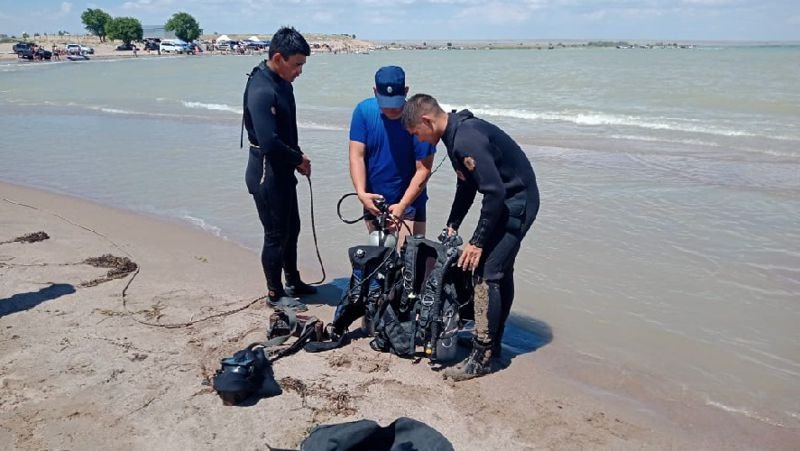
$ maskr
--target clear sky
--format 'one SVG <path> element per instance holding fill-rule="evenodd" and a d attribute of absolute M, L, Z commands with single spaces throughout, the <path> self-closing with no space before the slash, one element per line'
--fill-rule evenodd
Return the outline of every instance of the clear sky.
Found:
<path fill-rule="evenodd" d="M 360 38 L 377 40 L 408 39 L 561 39 L 720 40 L 800 41 L 800 0 L 457 0 L 128 0 L 61 1 L 55 0 L 0 0 L 0 33 L 19 36 L 24 32 L 54 33 L 60 30 L 83 33 L 80 14 L 88 8 L 101 8 L 113 16 L 137 17 L 143 25 L 163 24 L 175 12 L 184 11 L 193 15 L 206 33 L 271 33 L 281 25 L 292 25 L 304 32 L 356 34 Z"/>

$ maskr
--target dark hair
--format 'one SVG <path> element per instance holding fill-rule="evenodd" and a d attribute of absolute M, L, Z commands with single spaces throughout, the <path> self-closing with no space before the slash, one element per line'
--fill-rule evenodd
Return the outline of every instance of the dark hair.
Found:
<path fill-rule="evenodd" d="M 434 97 L 427 94 L 415 94 L 406 101 L 401 118 L 402 124 L 404 128 L 409 129 L 418 125 L 423 114 L 438 116 L 444 112 Z"/>
<path fill-rule="evenodd" d="M 301 54 L 306 56 L 310 56 L 310 49 L 309 45 L 303 36 L 296 30 L 292 27 L 281 27 L 272 37 L 270 43 L 268 57 L 271 59 L 275 53 L 280 53 L 283 58 L 287 59 L 296 54 Z"/>

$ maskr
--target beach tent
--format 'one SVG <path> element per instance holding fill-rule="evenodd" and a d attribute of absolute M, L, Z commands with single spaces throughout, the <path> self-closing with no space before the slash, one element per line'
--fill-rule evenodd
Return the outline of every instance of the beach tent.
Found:
<path fill-rule="evenodd" d="M 216 39 L 216 41 L 217 43 L 228 42 L 232 40 L 226 35 L 224 34 L 220 36 Z"/>
<path fill-rule="evenodd" d="M 250 37 L 247 40 L 255 42 L 260 42 L 262 41 L 258 36 L 254 35 Z"/>

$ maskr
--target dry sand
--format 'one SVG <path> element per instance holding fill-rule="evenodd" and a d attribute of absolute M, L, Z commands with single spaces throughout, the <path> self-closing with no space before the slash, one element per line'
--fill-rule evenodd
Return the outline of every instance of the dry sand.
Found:
<path fill-rule="evenodd" d="M 457 450 L 596 449 L 728 449 L 753 447 L 715 430 L 710 439 L 682 433 L 680 426 L 652 424 L 635 411 L 590 396 L 536 363 L 559 350 L 553 345 L 514 359 L 507 369 L 480 379 L 457 384 L 448 383 L 426 365 L 371 351 L 366 340 L 359 340 L 344 348 L 321 354 L 300 353 L 277 361 L 273 369 L 284 393 L 248 407 L 224 407 L 208 383 L 220 359 L 254 341 L 263 340 L 270 310 L 257 300 L 265 291 L 257 254 L 180 224 L 170 223 L 51 193 L 0 183 L 0 318 L 0 440 L 3 449 L 266 449 L 266 445 L 295 448 L 315 425 L 368 418 L 386 424 L 403 415 L 428 423 L 449 438 Z M 86 259 L 108 254 L 132 259 L 140 272 L 94 285 L 84 282 L 104 279 L 108 270 L 83 263 Z M 331 317 L 338 290 L 326 285 L 309 312 L 326 320 Z M 39 230 L 50 238 L 39 242 L 13 242 L 14 238 Z M 207 320 L 201 318 L 238 309 L 236 313 Z M 173 328 L 150 326 L 143 323 L 174 324 Z M 189 326 L 179 324 L 201 320 Z"/>

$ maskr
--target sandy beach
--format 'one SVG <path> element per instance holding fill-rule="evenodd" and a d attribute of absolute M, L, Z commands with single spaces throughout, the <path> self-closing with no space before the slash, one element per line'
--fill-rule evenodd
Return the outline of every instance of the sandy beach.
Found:
<path fill-rule="evenodd" d="M 791 433 L 750 424 L 747 433 L 737 433 L 737 424 L 731 421 L 730 430 L 703 434 L 703 420 L 690 426 L 656 421 L 622 403 L 585 393 L 578 384 L 561 379 L 549 368 L 558 355 L 558 346 L 547 346 L 532 354 L 515 357 L 508 368 L 490 376 L 457 385 L 446 382 L 426 365 L 371 351 L 366 340 L 359 340 L 341 349 L 319 354 L 299 353 L 278 361 L 273 368 L 284 393 L 248 407 L 225 407 L 208 384 L 219 360 L 253 341 L 263 340 L 270 310 L 258 299 L 264 292 L 257 254 L 189 227 L 30 188 L 0 183 L 0 356 L 0 439 L 8 449 L 262 449 L 267 446 L 295 448 L 315 425 L 368 418 L 386 424 L 403 415 L 418 419 L 441 431 L 458 449 L 790 449 Z M 139 271 L 106 281 L 107 269 L 86 264 L 87 259 L 108 254 L 133 260 Z M 339 290 L 325 285 L 310 302 L 310 313 L 328 321 Z M 14 242 L 16 238 L 40 230 L 50 237 L 39 242 Z M 691 425 L 693 412 L 686 412 L 684 419 Z"/>
<path fill-rule="evenodd" d="M 146 57 L 171 56 L 166 54 L 160 55 L 156 51 L 146 52 L 141 43 L 135 43 L 139 49 L 136 55 L 131 51 L 116 51 L 116 47 L 123 43 L 119 41 L 109 41 L 101 42 L 96 36 L 84 35 L 74 36 L 39 36 L 31 38 L 27 42 L 32 41 L 50 51 L 54 45 L 63 50 L 68 43 L 75 43 L 92 47 L 95 52 L 88 56 L 92 59 L 100 59 Z M 368 41 L 354 39 L 346 35 L 307 34 L 307 39 L 314 53 L 342 53 L 365 52 L 376 45 Z M 13 51 L 13 42 L 11 43 L 0 43 L 0 62 L 7 62 L 19 59 Z M 251 35 L 241 34 L 230 34 L 230 39 L 246 40 Z M 217 36 L 207 35 L 201 37 L 200 42 L 211 42 Z M 228 53 L 217 51 L 202 53 L 206 55 L 225 55 Z M 63 55 L 60 61 L 68 61 Z M 25 59 L 20 62 L 30 62 Z M 57 61 L 55 58 L 50 61 Z"/>

